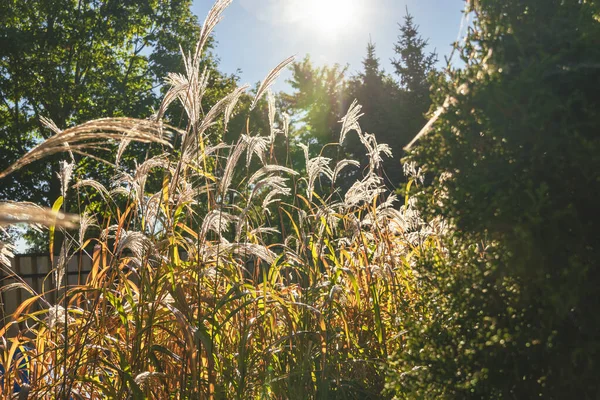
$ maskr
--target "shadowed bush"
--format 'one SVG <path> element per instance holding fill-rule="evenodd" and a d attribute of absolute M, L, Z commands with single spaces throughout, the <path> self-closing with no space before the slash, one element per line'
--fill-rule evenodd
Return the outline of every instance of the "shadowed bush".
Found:
<path fill-rule="evenodd" d="M 465 69 L 453 72 L 451 81 L 439 83 L 438 105 L 444 104 L 430 132 L 424 135 L 410 157 L 436 178 L 424 196 L 426 212 L 446 218 L 451 227 L 442 257 L 437 249 L 419 261 L 417 269 L 421 277 L 415 307 L 406 313 L 407 345 L 392 357 L 395 361 L 389 370 L 388 385 L 399 398 L 599 398 L 597 378 L 599 372 L 600 322 L 598 316 L 599 254 L 597 198 L 600 193 L 600 145 L 598 131 L 600 124 L 600 46 L 600 11 L 593 1 L 479 0 L 470 6 L 476 18 L 462 51 Z"/>

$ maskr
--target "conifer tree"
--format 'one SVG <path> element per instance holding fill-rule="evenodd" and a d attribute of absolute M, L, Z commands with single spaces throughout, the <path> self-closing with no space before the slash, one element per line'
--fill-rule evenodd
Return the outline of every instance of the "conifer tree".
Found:
<path fill-rule="evenodd" d="M 386 143 L 391 147 L 393 156 L 384 158 L 383 167 L 381 172 L 384 176 L 387 185 L 391 188 L 396 188 L 402 179 L 402 172 L 400 164 L 400 158 L 403 152 L 402 146 L 408 142 L 410 136 L 403 128 L 403 119 L 395 112 L 399 94 L 398 84 L 388 75 L 381 68 L 379 59 L 376 55 L 376 45 L 370 40 L 367 45 L 366 55 L 362 62 L 363 70 L 356 76 L 351 79 L 348 88 L 350 98 L 355 99 L 361 104 L 364 115 L 361 119 L 361 125 L 364 131 L 375 135 L 379 143 Z M 364 154 L 364 148 L 356 135 L 349 135 L 347 139 L 346 148 L 356 160 L 362 158 L 362 168 L 366 167 L 367 160 Z"/>
<path fill-rule="evenodd" d="M 428 45 L 428 40 L 422 38 L 419 33 L 419 27 L 414 23 L 414 19 L 407 9 L 407 13 L 404 18 L 404 24 L 399 24 L 400 30 L 400 34 L 394 48 L 398 58 L 392 60 L 392 64 L 395 69 L 395 73 L 399 76 L 401 87 L 411 93 L 417 99 L 424 102 L 428 100 L 429 86 L 427 79 L 429 74 L 434 71 L 437 60 L 437 54 L 434 52 L 427 54 L 426 49 Z"/>

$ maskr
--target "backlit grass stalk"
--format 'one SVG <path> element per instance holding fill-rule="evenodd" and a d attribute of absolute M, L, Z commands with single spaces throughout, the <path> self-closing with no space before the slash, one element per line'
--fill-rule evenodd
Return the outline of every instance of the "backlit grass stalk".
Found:
<path fill-rule="evenodd" d="M 107 211 L 96 217 L 101 234 L 80 233 L 76 240 L 65 240 L 65 258 L 93 247 L 93 269 L 85 283 L 66 287 L 55 306 L 49 303 L 44 292 L 23 303 L 7 327 L 0 330 L 3 342 L 0 361 L 7 369 L 1 394 L 7 395 L 20 380 L 13 359 L 17 346 L 26 345 L 31 370 L 30 397 L 49 398 L 54 392 L 78 398 L 378 398 L 383 387 L 381 367 L 388 353 L 401 347 L 402 325 L 397 319 L 403 306 L 410 305 L 414 282 L 410 260 L 428 238 L 437 235 L 431 224 L 421 220 L 408 199 L 400 210 L 377 174 L 382 157 L 390 150 L 359 128 L 360 106 L 354 102 L 340 125 L 340 143 L 349 134 L 357 134 L 370 158 L 368 171 L 344 195 L 334 191 L 339 170 L 359 166 L 353 160 L 333 160 L 305 152 L 305 165 L 288 168 L 289 153 L 284 166 L 277 166 L 273 151 L 278 130 L 273 98 L 267 95 L 269 132 L 244 132 L 235 144 L 207 143 L 207 131 L 224 129 L 246 87 L 235 90 L 204 114 L 200 103 L 208 84 L 200 68 L 201 48 L 228 1 L 220 1 L 210 13 L 195 53 L 184 57 L 187 75 L 169 75 L 169 88 L 155 120 L 100 120 L 62 131 L 48 122 L 55 132 L 48 144 L 41 144 L 0 176 L 5 175 L 45 155 L 89 145 L 100 146 L 121 139 L 117 159 L 131 139 L 177 149 L 143 161 L 133 171 L 119 166 L 110 190 L 91 179 L 65 183 L 65 189 L 98 191 Z M 163 133 L 169 126 L 162 120 L 171 102 L 180 101 L 187 118 L 185 130 L 167 129 L 179 138 L 175 141 Z M 282 69 L 290 62 L 289 58 L 269 73 L 252 102 L 252 109 L 265 102 L 261 99 Z M 24 217 L 16 212 L 9 213 L 8 222 L 40 222 L 40 218 Z M 158 191 L 151 193 L 145 184 L 150 176 L 163 181 Z M 16 336 L 9 336 L 7 328 L 21 321 L 26 327 Z M 52 212 L 67 230 L 76 219 Z M 285 136 L 287 152 L 297 139 Z M 276 215 L 281 231 L 268 225 Z"/>

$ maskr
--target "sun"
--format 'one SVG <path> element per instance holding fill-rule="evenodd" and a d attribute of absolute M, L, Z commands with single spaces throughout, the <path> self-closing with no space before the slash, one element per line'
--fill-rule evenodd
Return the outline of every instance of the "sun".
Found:
<path fill-rule="evenodd" d="M 307 28 L 312 30 L 320 35 L 330 38 L 340 36 L 349 30 L 354 28 L 359 20 L 360 9 L 358 0 L 305 0 L 299 3 L 297 11 L 303 14 Z"/>

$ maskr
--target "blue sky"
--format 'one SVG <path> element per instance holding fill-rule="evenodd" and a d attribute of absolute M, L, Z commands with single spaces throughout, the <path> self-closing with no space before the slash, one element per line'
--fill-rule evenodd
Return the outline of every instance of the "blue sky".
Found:
<path fill-rule="evenodd" d="M 241 68 L 241 82 L 253 84 L 261 79 L 281 61 L 291 55 L 296 55 L 299 60 L 309 53 L 314 63 L 318 65 L 338 63 L 349 66 L 349 73 L 353 74 L 361 70 L 369 36 L 376 45 L 377 54 L 384 69 L 389 73 L 394 72 L 389 60 L 394 56 L 393 47 L 399 33 L 398 23 L 402 21 L 407 6 L 419 26 L 421 35 L 429 39 L 430 49 L 436 49 L 442 63 L 451 50 L 451 43 L 456 40 L 460 30 L 464 0 L 234 0 L 232 5 L 225 11 L 223 21 L 216 27 L 215 34 L 218 43 L 216 52 L 220 59 L 220 69 L 227 73 L 232 73 Z M 213 0 L 195 0 L 192 9 L 202 23 L 213 2 Z M 285 80 L 291 73 L 285 72 L 274 87 L 278 91 L 286 88 Z"/>

